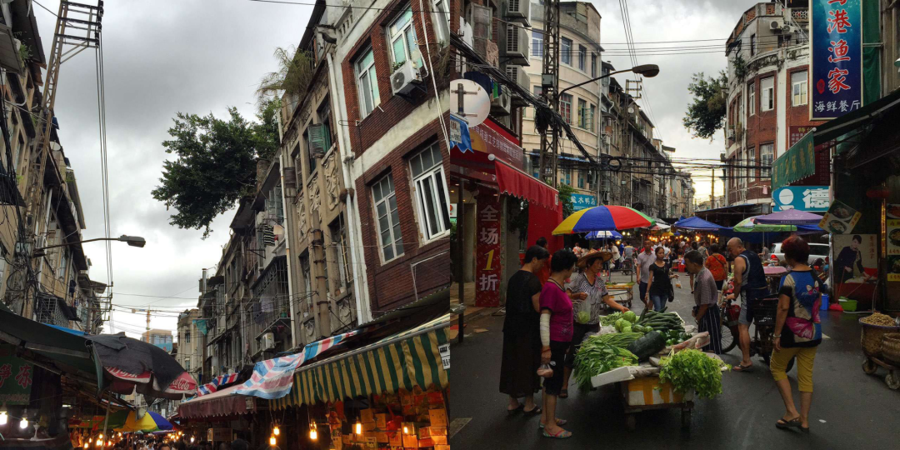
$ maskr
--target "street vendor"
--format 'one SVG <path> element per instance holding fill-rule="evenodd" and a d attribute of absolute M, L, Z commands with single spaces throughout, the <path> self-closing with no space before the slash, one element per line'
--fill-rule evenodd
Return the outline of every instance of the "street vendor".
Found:
<path fill-rule="evenodd" d="M 571 277 L 569 282 L 565 286 L 570 298 L 573 299 L 575 320 L 574 324 L 572 344 L 569 349 L 564 373 L 563 388 L 559 398 L 568 398 L 567 388 L 574 361 L 574 357 L 581 342 L 588 332 L 596 333 L 600 331 L 600 315 L 614 311 L 624 312 L 630 310 L 618 303 L 611 297 L 605 284 L 598 274 L 602 268 L 603 263 L 611 259 L 612 254 L 605 252 L 594 252 L 581 257 L 575 266 L 580 270 Z"/>
<path fill-rule="evenodd" d="M 710 351 L 716 354 L 722 354 L 721 335 L 721 325 L 720 312 L 718 306 L 718 289 L 712 273 L 705 266 L 703 256 L 698 250 L 688 252 L 685 256 L 685 267 L 694 279 L 692 287 L 695 303 L 692 314 L 698 324 L 698 332 L 709 332 L 710 342 L 708 346 L 703 347 L 703 351 Z"/>

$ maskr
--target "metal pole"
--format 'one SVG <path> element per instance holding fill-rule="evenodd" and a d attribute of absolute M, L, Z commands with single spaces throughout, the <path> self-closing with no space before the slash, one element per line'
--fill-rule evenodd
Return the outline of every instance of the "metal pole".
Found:
<path fill-rule="evenodd" d="M 465 219 L 464 196 L 464 188 L 465 180 L 460 177 L 457 207 L 457 253 L 460 260 L 459 268 L 460 274 L 458 285 L 458 297 L 460 306 L 462 306 L 458 316 L 458 343 L 462 345 L 464 338 L 464 327 L 465 297 L 464 293 L 465 273 L 466 268 L 462 261 L 465 261 L 464 252 L 465 247 L 464 242 L 464 223 Z"/>

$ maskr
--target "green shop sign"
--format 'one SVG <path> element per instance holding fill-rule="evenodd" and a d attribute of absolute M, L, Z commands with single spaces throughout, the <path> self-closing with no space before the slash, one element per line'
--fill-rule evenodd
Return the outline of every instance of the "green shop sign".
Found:
<path fill-rule="evenodd" d="M 30 397 L 33 380 L 33 366 L 25 361 L 15 356 L 15 347 L 10 345 L 0 345 L 0 404 L 15 405 L 28 405 L 30 402 Z"/>
<path fill-rule="evenodd" d="M 796 143 L 785 153 L 774 161 L 772 173 L 772 189 L 776 189 L 805 178 L 815 174 L 816 170 L 816 164 L 814 146 L 813 132 L 811 131 Z"/>

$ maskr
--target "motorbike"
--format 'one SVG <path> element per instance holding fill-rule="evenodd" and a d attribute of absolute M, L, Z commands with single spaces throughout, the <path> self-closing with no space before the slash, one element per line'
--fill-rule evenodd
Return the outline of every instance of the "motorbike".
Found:
<path fill-rule="evenodd" d="M 760 356 L 766 365 L 769 365 L 772 352 L 774 348 L 774 341 L 775 327 L 778 304 L 778 295 L 770 295 L 756 301 L 752 306 L 753 316 L 753 330 L 750 341 L 750 356 Z M 729 352 L 737 345 L 739 337 L 738 321 L 741 311 L 741 304 L 735 300 L 733 286 L 726 290 L 721 306 L 723 352 Z M 787 364 L 786 371 L 790 371 L 794 364 L 794 358 Z M 727 342 L 727 336 L 731 340 Z"/>

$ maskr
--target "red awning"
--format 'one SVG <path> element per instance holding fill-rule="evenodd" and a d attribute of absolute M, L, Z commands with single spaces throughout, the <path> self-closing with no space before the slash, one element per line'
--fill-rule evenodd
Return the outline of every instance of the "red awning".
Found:
<path fill-rule="evenodd" d="M 220 390 L 214 393 L 195 398 L 179 405 L 178 410 L 178 416 L 182 418 L 205 418 L 219 416 L 227 416 L 245 414 L 256 411 L 256 402 L 255 398 L 238 394 L 235 391 L 244 385 L 242 383 L 228 388 Z"/>
<path fill-rule="evenodd" d="M 462 154 L 455 146 L 451 153 L 451 164 L 486 173 L 493 175 L 493 180 L 497 185 L 501 193 L 527 200 L 531 204 L 539 205 L 555 211 L 558 207 L 558 191 L 535 178 L 513 167 L 498 159 L 492 161 L 489 154 L 476 151 L 470 151 Z"/>

